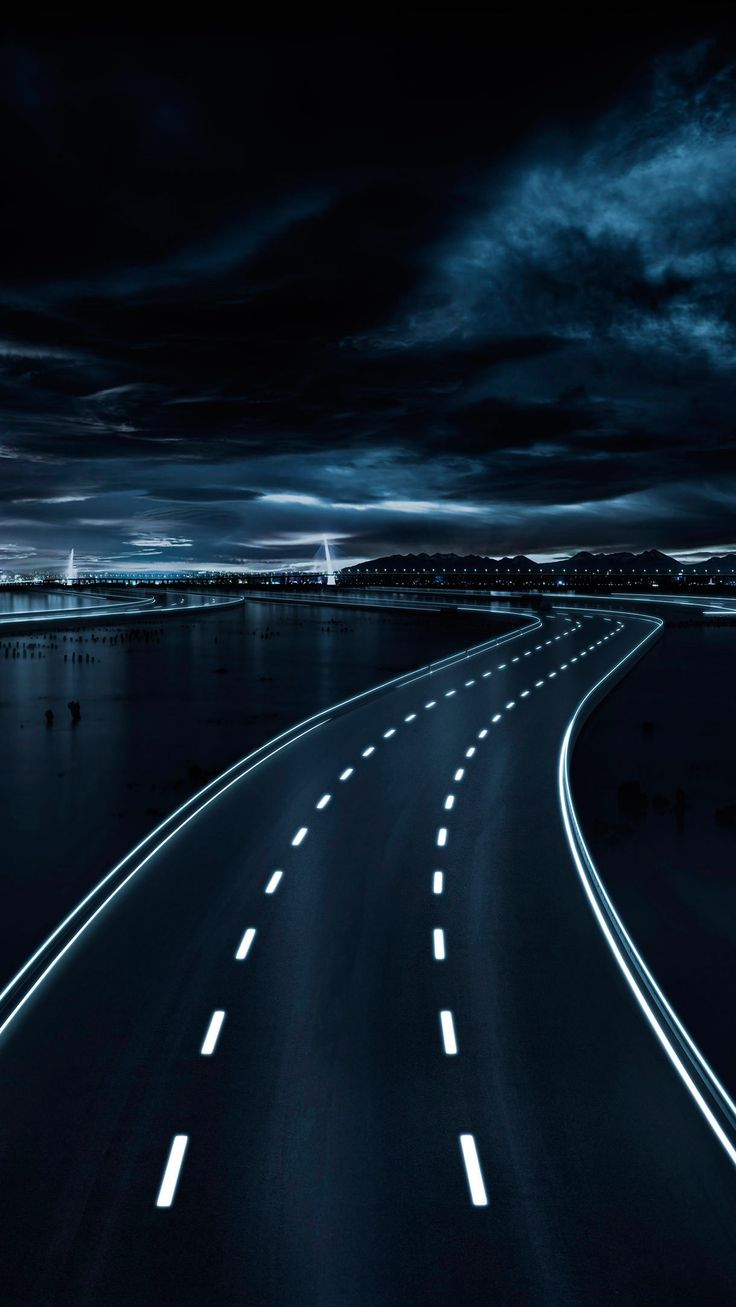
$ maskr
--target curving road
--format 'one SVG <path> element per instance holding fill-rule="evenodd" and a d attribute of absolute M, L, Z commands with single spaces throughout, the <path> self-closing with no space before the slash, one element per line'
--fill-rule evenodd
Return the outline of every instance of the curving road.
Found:
<path fill-rule="evenodd" d="M 593 883 L 565 791 L 564 742 L 572 740 L 578 706 L 657 633 L 659 622 L 641 611 L 618 613 L 568 604 L 485 649 L 327 713 L 260 750 L 142 845 L 3 996 L 0 1098 L 0 1258 L 4 1304 L 476 1304 L 729 1303 L 736 1280 L 736 1192 L 729 1107 L 661 1009 Z"/>

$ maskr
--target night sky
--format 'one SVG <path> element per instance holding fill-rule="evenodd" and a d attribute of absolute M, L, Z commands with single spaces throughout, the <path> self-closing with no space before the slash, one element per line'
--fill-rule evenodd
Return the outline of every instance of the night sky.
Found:
<path fill-rule="evenodd" d="M 43 26 L 6 35 L 0 55 L 0 470 L 0 567 L 24 569 L 61 562 L 73 545 L 80 563 L 116 566 L 252 565 L 311 558 L 325 534 L 343 561 L 418 549 L 547 555 L 581 549 L 661 547 L 680 554 L 736 547 L 733 513 L 736 496 L 736 43 L 717 15 L 700 26 L 598 16 L 596 29 L 538 22 L 528 13 L 513 32 L 448 8 L 442 22 L 415 16 L 396 27 L 383 12 L 351 29 L 282 16 L 268 29 L 130 33 Z"/>

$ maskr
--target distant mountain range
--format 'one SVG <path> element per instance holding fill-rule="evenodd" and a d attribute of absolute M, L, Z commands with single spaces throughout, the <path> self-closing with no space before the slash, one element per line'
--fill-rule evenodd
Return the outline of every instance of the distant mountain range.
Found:
<path fill-rule="evenodd" d="M 416 572 L 443 575 L 454 572 L 494 572 L 500 575 L 525 572 L 561 575 L 574 574 L 600 574 L 613 573 L 651 575 L 659 574 L 710 575 L 720 573 L 736 573 L 736 553 L 724 553 L 696 563 L 682 563 L 658 550 L 648 550 L 638 554 L 630 552 L 606 553 L 578 552 L 567 558 L 552 562 L 539 563 L 525 556 L 494 558 L 475 555 L 462 556 L 451 553 L 392 555 L 368 561 L 342 569 L 344 573 L 387 572 L 391 573 Z"/>

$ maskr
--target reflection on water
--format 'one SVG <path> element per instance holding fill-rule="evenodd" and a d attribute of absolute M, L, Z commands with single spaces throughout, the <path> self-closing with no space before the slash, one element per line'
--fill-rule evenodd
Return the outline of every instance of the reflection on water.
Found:
<path fill-rule="evenodd" d="M 31 591 L 3 591 L 0 595 L 0 616 L 13 616 L 20 617 L 45 610 L 61 611 L 101 604 L 102 597 L 87 591 L 77 591 L 73 589 L 50 590 L 45 588 Z"/>
<path fill-rule="evenodd" d="M 362 688 L 505 630 L 506 620 L 473 614 L 363 612 L 250 601 L 244 606 L 197 619 L 173 618 L 134 627 L 124 624 L 0 639 L 1 826 L 3 839 L 3 913 L 0 919 L 0 980 L 8 975 L 112 863 L 205 780 L 289 724 Z M 81 721 L 75 727 L 67 705 L 73 700 L 81 704 Z M 54 713 L 54 725 L 46 726 L 45 711 Z"/>

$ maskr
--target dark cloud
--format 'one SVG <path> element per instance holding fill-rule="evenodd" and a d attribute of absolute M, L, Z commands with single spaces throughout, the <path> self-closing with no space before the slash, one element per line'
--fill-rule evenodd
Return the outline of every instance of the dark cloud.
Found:
<path fill-rule="evenodd" d="M 604 33 L 570 21 L 499 33 L 490 46 L 471 20 L 358 32 L 290 21 L 280 33 L 262 27 L 169 41 L 127 32 L 19 34 L 0 51 L 0 447 L 3 559 L 64 557 L 73 543 L 79 554 L 127 560 L 132 554 L 231 563 L 254 558 L 307 556 L 326 532 L 348 557 L 420 547 L 499 552 L 609 546 L 685 548 L 731 544 L 736 465 L 732 400 L 736 362 L 736 219 L 730 199 L 736 179 L 732 35 L 706 18 Z"/>

